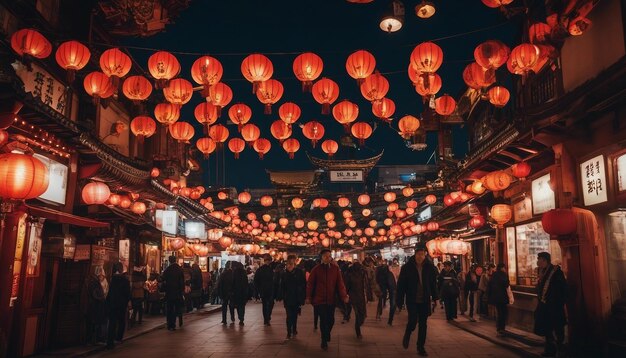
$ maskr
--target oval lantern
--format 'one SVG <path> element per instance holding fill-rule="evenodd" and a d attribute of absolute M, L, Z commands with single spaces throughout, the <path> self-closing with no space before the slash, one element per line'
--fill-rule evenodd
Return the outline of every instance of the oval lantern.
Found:
<path fill-rule="evenodd" d="M 221 109 L 225 107 L 232 101 L 233 95 L 232 89 L 227 85 L 222 82 L 218 82 L 218 83 L 209 87 L 208 92 L 208 96 L 206 97 L 206 101 L 214 105 L 218 108 L 218 116 L 221 115 Z"/>
<path fill-rule="evenodd" d="M 251 123 L 244 125 L 241 130 L 241 134 L 243 139 L 250 145 L 251 145 L 259 138 L 261 133 L 259 127 Z"/>
<path fill-rule="evenodd" d="M 245 124 L 249 122 L 252 116 L 252 111 L 250 107 L 245 104 L 241 103 L 237 103 L 230 107 L 228 111 L 228 115 L 233 123 L 237 124 L 239 131 L 241 131 L 241 129 Z"/>
<path fill-rule="evenodd" d="M 476 180 L 471 184 L 470 188 L 471 192 L 477 195 L 483 194 L 486 190 L 487 189 L 480 180 Z"/>
<path fill-rule="evenodd" d="M 383 98 L 380 100 L 372 103 L 372 111 L 375 116 L 381 119 L 387 120 L 392 117 L 395 112 L 396 107 L 394 101 L 388 98 Z"/>
<path fill-rule="evenodd" d="M 304 125 L 303 130 L 302 128 L 303 135 L 307 138 L 312 141 L 312 146 L 315 147 L 317 141 L 321 139 L 324 135 L 325 131 L 324 126 L 320 123 L 316 121 L 310 121 Z"/>
<path fill-rule="evenodd" d="M 160 89 L 166 87 L 168 81 L 175 77 L 180 73 L 181 67 L 179 62 L 174 55 L 166 51 L 158 51 L 151 55 L 148 60 L 148 70 L 152 76 L 156 81 L 156 87 Z"/>
<path fill-rule="evenodd" d="M 268 140 L 264 138 L 260 138 L 253 142 L 253 149 L 259 154 L 259 158 L 262 160 L 263 159 L 265 154 L 266 154 L 270 151 L 271 147 L 271 142 Z"/>
<path fill-rule="evenodd" d="M 90 182 L 83 187 L 81 194 L 82 199 L 85 204 L 90 205 L 96 205 L 105 203 L 109 198 L 111 194 L 109 187 L 105 184 L 101 182 Z"/>
<path fill-rule="evenodd" d="M 437 71 L 443 62 L 443 51 L 439 46 L 431 42 L 425 42 L 416 46 L 412 52 L 410 58 L 410 62 L 413 69 L 421 73 L 433 73 Z"/>
<path fill-rule="evenodd" d="M 210 127 L 209 131 L 209 135 L 218 145 L 219 146 L 227 140 L 229 135 L 229 130 L 224 126 L 220 124 L 218 124 Z"/>
<path fill-rule="evenodd" d="M 108 199 L 105 203 L 108 205 L 111 205 L 116 206 L 120 204 L 121 200 L 121 196 L 117 194 L 111 194 Z"/>
<path fill-rule="evenodd" d="M 269 80 L 273 74 L 273 64 L 267 57 L 261 54 L 251 54 L 242 60 L 241 71 L 245 79 L 253 84 L 252 92 L 256 93 L 260 83 Z"/>
<path fill-rule="evenodd" d="M 213 124 L 218 120 L 219 116 L 219 108 L 211 103 L 206 102 L 202 102 L 196 106 L 194 110 L 194 116 L 199 123 L 205 126 L 209 126 Z"/>
<path fill-rule="evenodd" d="M 551 33 L 551 29 L 548 24 L 539 22 L 540 23 L 535 23 L 529 27 L 529 39 L 532 44 L 541 44 L 547 41 L 550 37 Z"/>
<path fill-rule="evenodd" d="M 170 134 L 173 138 L 179 142 L 188 142 L 195 135 L 195 131 L 192 125 L 186 122 L 177 122 L 170 125 L 169 130 Z"/>
<path fill-rule="evenodd" d="M 531 168 L 529 164 L 525 161 L 522 161 L 513 165 L 512 165 L 511 169 L 513 176 L 514 176 L 522 181 L 530 174 L 531 170 Z"/>
<path fill-rule="evenodd" d="M 281 99 L 284 92 L 284 88 L 281 82 L 274 79 L 269 79 L 269 80 L 261 82 L 258 87 L 256 94 L 259 101 L 265 105 L 264 110 L 264 114 L 272 114 L 271 106 L 276 103 Z"/>
<path fill-rule="evenodd" d="M 120 78 L 124 77 L 129 73 L 132 66 L 132 61 L 130 57 L 119 49 L 117 48 L 112 48 L 107 50 L 106 50 L 101 54 L 99 62 L 102 72 L 111 78 L 114 88 L 117 88 L 117 84 Z"/>
<path fill-rule="evenodd" d="M 154 113 L 156 120 L 163 125 L 168 126 L 176 122 L 180 117 L 180 106 L 169 103 L 160 103 L 155 106 Z"/>
<path fill-rule="evenodd" d="M 343 100 L 332 108 L 332 114 L 336 121 L 342 125 L 347 129 L 348 125 L 356 120 L 359 114 L 359 109 L 358 105 L 347 100 Z"/>
<path fill-rule="evenodd" d="M 240 154 L 245 148 L 245 142 L 243 139 L 237 138 L 231 138 L 228 143 L 228 147 L 231 152 L 233 152 L 234 156 L 235 159 L 239 159 L 240 155 Z"/>
<path fill-rule="evenodd" d="M 407 197 L 411 197 L 414 193 L 414 189 L 409 186 L 408 186 L 404 188 L 403 187 L 402 192 L 403 196 Z"/>
<path fill-rule="evenodd" d="M 500 86 L 494 86 L 488 90 L 487 94 L 490 103 L 496 107 L 501 108 L 505 106 L 508 102 L 510 98 L 510 94 L 508 90 L 504 87 Z"/>
<path fill-rule="evenodd" d="M 196 142 L 196 146 L 198 150 L 202 153 L 203 153 L 205 159 L 208 159 L 210 154 L 214 152 L 216 149 L 216 144 L 213 139 L 205 137 L 201 138 L 199 138 Z"/>
<path fill-rule="evenodd" d="M 142 202 L 137 201 L 132 204 L 130 208 L 133 213 L 140 215 L 144 214 L 146 211 L 146 204 Z"/>
<path fill-rule="evenodd" d="M 483 216 L 481 215 L 476 215 L 478 216 L 474 216 L 468 221 L 469 226 L 476 229 L 481 227 L 485 224 L 485 220 Z"/>
<path fill-rule="evenodd" d="M 359 123 L 354 123 L 351 127 L 351 132 L 354 137 L 358 139 L 359 139 L 359 145 L 363 147 L 365 140 L 371 136 L 373 132 L 372 128 L 368 123 L 364 122 L 357 122 Z"/>
<path fill-rule="evenodd" d="M 361 84 L 360 87 L 361 94 L 369 101 L 372 102 L 378 101 L 385 97 L 389 90 L 389 83 L 387 79 L 379 73 L 377 72 L 367 77 Z"/>
<path fill-rule="evenodd" d="M 408 139 L 415 135 L 420 126 L 420 121 L 415 116 L 408 115 L 401 118 L 398 123 L 398 127 L 401 135 L 403 138 Z"/>
<path fill-rule="evenodd" d="M 293 71 L 297 79 L 302 82 L 302 88 L 303 92 L 310 92 L 312 82 L 319 77 L 323 69 L 323 61 L 319 56 L 310 52 L 309 52 L 298 55 L 293 62 Z"/>
<path fill-rule="evenodd" d="M 363 50 L 359 50 L 349 55 L 346 61 L 346 69 L 350 77 L 355 78 L 360 85 L 365 78 L 369 77 L 374 71 L 376 66 L 376 61 L 374 56 L 370 52 Z"/>
<path fill-rule="evenodd" d="M 456 102 L 454 98 L 448 95 L 443 95 L 435 100 L 435 110 L 439 115 L 443 116 L 447 116 L 451 114 L 455 111 L 456 107 Z"/>
<path fill-rule="evenodd" d="M 532 70 L 535 65 L 538 61 L 540 56 L 540 50 L 536 45 L 525 43 L 519 45 L 512 50 L 511 54 L 507 63 L 507 66 L 512 73 L 517 74 L 525 74 Z"/>
<path fill-rule="evenodd" d="M 130 124 L 131 131 L 134 135 L 138 137 L 139 143 L 143 143 L 144 138 L 147 138 L 151 136 L 156 132 L 157 126 L 155 121 L 151 118 L 147 116 L 138 116 L 133 119 Z"/>
<path fill-rule="evenodd" d="M 390 203 L 396 200 L 396 194 L 393 192 L 386 192 L 383 197 L 386 202 Z"/>
<path fill-rule="evenodd" d="M 40 196 L 48 190 L 49 180 L 48 168 L 42 161 L 30 155 L 14 153 L 0 154 L 0 198 L 7 200 L 22 200 L 35 198 Z"/>
<path fill-rule="evenodd" d="M 312 93 L 315 101 L 322 105 L 322 114 L 330 114 L 330 105 L 336 101 L 339 96 L 339 87 L 337 83 L 327 78 L 322 78 L 315 83 L 312 87 Z"/>
<path fill-rule="evenodd" d="M 544 231 L 552 236 L 550 237 L 561 238 L 570 235 L 575 234 L 577 230 L 577 222 L 576 217 L 573 211 L 569 209 L 552 209 L 542 215 L 542 219 L 541 220 Z"/>
<path fill-rule="evenodd" d="M 152 178 L 156 178 L 160 176 L 160 170 L 156 167 L 152 168 L 152 169 L 150 174 Z"/>
<path fill-rule="evenodd" d="M 486 69 L 497 69 L 506 63 L 510 54 L 510 48 L 500 41 L 496 40 L 489 40 L 482 43 L 477 46 L 474 51 L 474 57 L 477 64 Z"/>
<path fill-rule="evenodd" d="M 512 216 L 512 211 L 510 205 L 502 204 L 496 204 L 491 208 L 490 213 L 491 216 L 498 225 L 499 228 L 502 228 L 504 224 L 511 220 Z"/>
<path fill-rule="evenodd" d="M 223 75 L 223 66 L 218 60 L 210 56 L 203 56 L 195 60 L 191 68 L 191 75 L 194 82 L 204 87 L 205 95 L 208 94 L 208 88 L 213 85 L 214 85 L 220 81 Z"/>
<path fill-rule="evenodd" d="M 321 145 L 322 151 L 328 155 L 328 158 L 332 158 L 335 153 L 337 152 L 338 148 L 338 143 L 333 140 L 329 139 L 324 141 Z"/>
<path fill-rule="evenodd" d="M 238 196 L 238 201 L 243 204 L 247 204 L 251 199 L 251 194 L 248 192 L 240 192 Z"/>
<path fill-rule="evenodd" d="M 438 231 L 439 229 L 439 224 L 436 222 L 429 222 L 426 226 L 427 230 L 430 231 Z"/>
<path fill-rule="evenodd" d="M 295 154 L 299 149 L 300 148 L 300 144 L 298 140 L 294 138 L 290 138 L 283 142 L 282 146 L 284 150 L 288 153 L 290 159 L 294 158 Z"/>
<path fill-rule="evenodd" d="M 432 205 L 436 203 L 437 199 L 435 195 L 431 194 L 430 194 L 425 197 L 426 204 Z"/>
<path fill-rule="evenodd" d="M 360 205 L 364 206 L 369 204 L 370 202 L 370 196 L 367 194 L 360 194 L 357 200 Z"/>
<path fill-rule="evenodd" d="M 304 227 L 304 220 L 298 219 L 294 221 L 294 225 L 296 229 L 300 229 Z"/>
<path fill-rule="evenodd" d="M 40 59 L 46 58 L 51 54 L 52 46 L 50 42 L 39 32 L 33 29 L 21 29 L 12 34 L 11 39 L 11 47 L 19 56 L 29 56 Z"/>
<path fill-rule="evenodd" d="M 511 181 L 511 176 L 503 171 L 496 171 L 486 175 L 485 177 L 481 179 L 483 186 L 489 190 L 494 191 L 499 191 L 504 190 L 509 187 Z"/>
<path fill-rule="evenodd" d="M 475 89 L 480 89 L 485 88 L 496 82 L 495 81 L 495 72 L 486 69 L 474 62 L 466 66 L 463 72 L 463 77 L 464 81 L 468 87 Z"/>
<path fill-rule="evenodd" d="M 73 83 L 76 71 L 83 69 L 89 61 L 91 54 L 88 48 L 78 41 L 66 41 L 60 45 L 57 49 L 55 56 L 56 61 L 60 67 L 66 70 L 68 74 L 68 81 Z"/>
<path fill-rule="evenodd" d="M 135 103 L 138 103 L 145 100 L 149 97 L 152 92 L 152 84 L 145 77 L 141 76 L 130 76 L 125 79 L 122 86 L 122 90 L 124 94 L 127 98 Z"/>
<path fill-rule="evenodd" d="M 93 96 L 94 104 L 98 105 L 100 98 L 107 98 L 113 95 L 113 86 L 109 78 L 104 73 L 100 72 L 91 72 L 84 78 L 83 82 L 84 88 L 88 95 Z"/>
<path fill-rule="evenodd" d="M 270 129 L 271 134 L 275 138 L 281 143 L 292 135 L 292 130 L 290 126 L 281 120 L 276 120 L 271 124 Z M 299 141 L 298 146 L 299 148 Z"/>
<path fill-rule="evenodd" d="M 502 7 L 511 3 L 514 0 L 480 0 L 488 7 L 493 8 L 497 8 Z"/>
<path fill-rule="evenodd" d="M 456 204 L 457 202 L 450 194 L 446 194 L 443 199 L 444 205 L 447 206 L 451 206 Z"/>
<path fill-rule="evenodd" d="M 295 198 L 293 198 L 291 202 L 293 208 L 298 209 L 302 208 L 304 203 L 302 199 L 297 197 Z"/>
<path fill-rule="evenodd" d="M 279 107 L 279 118 L 287 124 L 290 125 L 296 122 L 300 118 L 301 112 L 300 108 L 297 104 L 290 102 L 286 102 Z"/>
<path fill-rule="evenodd" d="M 184 79 L 180 78 L 175 78 L 177 79 L 170 80 L 167 87 L 163 88 L 163 94 L 166 100 L 170 103 L 177 105 L 184 105 L 190 101 L 193 93 L 193 89 L 192 84 L 188 81 Z"/>
<path fill-rule="evenodd" d="M 346 207 L 350 205 L 350 200 L 346 197 L 342 197 L 338 199 L 338 205 L 343 208 L 344 207 Z"/>
<path fill-rule="evenodd" d="M 130 207 L 132 203 L 131 199 L 128 196 L 124 195 L 125 196 L 121 196 L 120 199 L 119 206 L 124 209 L 126 209 Z"/>
<path fill-rule="evenodd" d="M 424 97 L 433 96 L 441 90 L 442 86 L 442 80 L 440 76 L 436 73 L 432 73 L 418 77 L 416 82 L 414 82 L 415 89 L 417 93 Z"/>

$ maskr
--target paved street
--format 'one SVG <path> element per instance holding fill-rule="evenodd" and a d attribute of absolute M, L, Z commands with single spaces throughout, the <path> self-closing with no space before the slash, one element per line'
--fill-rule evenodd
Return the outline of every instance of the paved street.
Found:
<path fill-rule="evenodd" d="M 246 307 L 245 326 L 233 325 L 224 326 L 220 325 L 221 315 L 217 313 L 193 321 L 174 332 L 161 329 L 130 340 L 116 346 L 115 350 L 97 353 L 95 357 L 213 357 L 286 357 L 290 356 L 299 357 L 386 357 L 416 355 L 416 333 L 413 334 L 409 350 L 404 350 L 401 345 L 401 339 L 407 319 L 406 310 L 397 314 L 393 328 L 386 325 L 387 312 L 381 321 L 375 321 L 375 304 L 368 305 L 368 317 L 363 327 L 363 340 L 358 340 L 355 336 L 352 322 L 342 325 L 338 311 L 328 352 L 322 351 L 320 347 L 319 331 L 314 331 L 312 309 L 309 305 L 304 307 L 298 323 L 299 333 L 296 339 L 286 341 L 285 314 L 281 303 L 276 304 L 272 318 L 272 327 L 263 326 L 261 303 L 249 303 Z M 446 323 L 442 312 L 439 308 L 429 320 L 429 330 L 426 348 L 430 357 L 517 357 L 512 351 L 502 348 Z"/>

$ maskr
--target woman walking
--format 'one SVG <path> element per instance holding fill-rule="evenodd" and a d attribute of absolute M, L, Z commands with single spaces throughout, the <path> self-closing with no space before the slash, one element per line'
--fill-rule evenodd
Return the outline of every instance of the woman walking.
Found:
<path fill-rule="evenodd" d="M 235 261 L 234 260 L 233 264 L 232 299 L 232 305 L 236 308 L 240 326 L 244 326 L 245 308 L 248 298 L 248 280 L 246 271 L 242 263 Z M 232 316 L 232 310 L 231 313 Z"/>
<path fill-rule="evenodd" d="M 362 338 L 361 329 L 360 329 L 366 317 L 366 289 L 369 287 L 368 282 L 368 278 L 365 270 L 361 264 L 356 260 L 348 269 L 347 271 L 345 284 L 348 295 L 355 314 L 355 332 L 358 339 Z"/>
<path fill-rule="evenodd" d="M 488 303 L 495 306 L 496 310 L 496 322 L 497 336 L 504 336 L 505 332 L 505 327 L 508 313 L 507 306 L 509 303 L 509 297 L 508 293 L 509 285 L 509 281 L 505 266 L 503 263 L 497 265 L 496 270 L 491 277 L 488 284 L 488 292 L 487 290 Z"/>
<path fill-rule="evenodd" d="M 304 305 L 306 293 L 306 279 L 303 271 L 295 266 L 296 256 L 294 255 L 289 255 L 287 259 L 285 270 L 281 276 L 280 282 L 279 297 L 282 298 L 286 313 L 287 335 L 287 339 L 297 336 L 297 324 L 298 312 L 301 306 Z"/>

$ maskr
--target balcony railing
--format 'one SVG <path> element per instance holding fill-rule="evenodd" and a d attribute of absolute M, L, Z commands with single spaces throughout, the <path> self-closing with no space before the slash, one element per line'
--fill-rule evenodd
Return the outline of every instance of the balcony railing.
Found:
<path fill-rule="evenodd" d="M 541 105 L 559 98 L 563 93 L 563 87 L 561 67 L 559 62 L 548 63 L 538 74 L 530 74 L 519 79 L 517 85 L 516 108 L 519 109 Z"/>

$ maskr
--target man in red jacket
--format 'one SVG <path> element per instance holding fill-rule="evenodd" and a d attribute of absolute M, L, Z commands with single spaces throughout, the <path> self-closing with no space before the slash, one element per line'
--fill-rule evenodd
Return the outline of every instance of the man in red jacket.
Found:
<path fill-rule="evenodd" d="M 348 303 L 349 299 L 346 290 L 341 273 L 338 266 L 332 262 L 331 251 L 328 249 L 323 249 L 320 254 L 321 258 L 321 263 L 314 267 L 311 272 L 307 283 L 306 298 L 307 303 L 312 303 L 318 311 L 320 315 L 321 345 L 322 349 L 327 350 L 330 339 L 330 333 L 334 324 L 334 314 L 337 294 L 343 302 Z"/>

